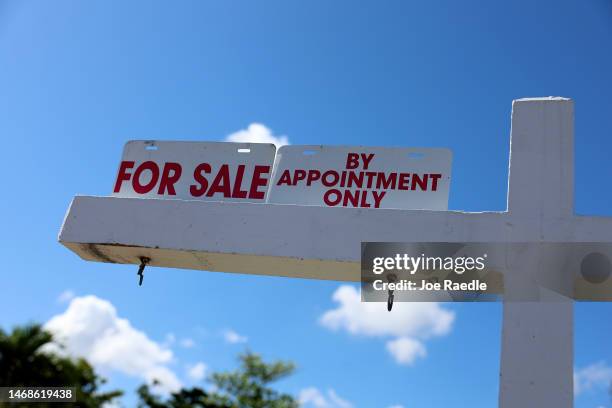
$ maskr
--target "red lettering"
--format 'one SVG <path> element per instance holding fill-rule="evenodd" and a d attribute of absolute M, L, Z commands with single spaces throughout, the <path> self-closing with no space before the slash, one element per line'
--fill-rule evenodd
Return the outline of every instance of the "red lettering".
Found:
<path fill-rule="evenodd" d="M 363 192 L 362 190 L 361 202 L 360 207 L 364 208 L 368 208 L 372 206 L 367 202 L 367 192 L 365 189 Z"/>
<path fill-rule="evenodd" d="M 308 175 L 307 182 L 307 186 L 310 186 L 314 180 L 315 181 L 316 181 L 320 179 L 321 175 L 320 171 L 316 170 L 309 170 Z"/>
<path fill-rule="evenodd" d="M 373 178 L 377 173 L 368 171 L 369 172 L 365 172 L 365 174 L 367 178 L 367 189 L 372 188 Z"/>
<path fill-rule="evenodd" d="M 288 184 L 286 185 L 290 186 L 292 185 L 291 174 L 289 170 L 285 170 L 281 176 L 278 182 L 277 181 L 277 186 L 279 186 L 283 184 Z"/>
<path fill-rule="evenodd" d="M 346 165 L 346 169 L 355 169 L 359 167 L 359 154 L 357 153 L 348 153 L 347 158 Z"/>
<path fill-rule="evenodd" d="M 265 196 L 265 192 L 259 191 L 258 187 L 266 186 L 268 179 L 261 176 L 270 172 L 270 166 L 255 165 L 254 172 L 249 193 L 249 199 L 263 199 Z"/>
<path fill-rule="evenodd" d="M 418 185 L 421 189 L 421 191 L 425 191 L 427 190 L 428 178 L 428 174 L 424 174 L 421 180 L 421 177 L 417 174 L 413 174 L 412 177 L 412 183 L 411 190 L 415 190 L 415 187 L 418 183 Z"/>
<path fill-rule="evenodd" d="M 327 187 L 331 187 L 338 183 L 340 176 L 336 171 L 332 170 L 329 170 L 322 174 L 322 184 Z M 332 180 L 330 181 L 328 180 L 328 176 L 332 176 Z"/>
<path fill-rule="evenodd" d="M 409 181 L 410 173 L 400 173 L 399 178 L 398 190 L 408 190 L 409 188 Z"/>
<path fill-rule="evenodd" d="M 182 171 L 180 163 L 170 162 L 165 163 L 160 181 L 160 185 L 158 190 L 158 194 L 163 195 L 167 189 L 169 195 L 176 195 L 174 185 L 179 179 L 181 175 Z M 169 173 L 172 172 L 172 175 Z"/>
<path fill-rule="evenodd" d="M 243 190 L 240 190 L 244 174 L 245 166 L 246 165 L 239 165 L 237 171 L 236 179 L 232 193 L 232 198 L 246 198 L 247 196 L 247 191 Z"/>
<path fill-rule="evenodd" d="M 295 174 L 294 183 L 293 185 L 297 185 L 298 181 L 304 180 L 305 179 L 307 174 L 305 170 L 295 170 Z"/>
<path fill-rule="evenodd" d="M 380 208 L 380 203 L 381 205 L 382 200 L 386 194 L 386 192 L 382 191 L 383 192 L 372 191 L 373 196 L 374 200 L 374 207 L 376 208 Z"/>
<path fill-rule="evenodd" d="M 432 191 L 437 191 L 437 187 L 438 179 L 441 178 L 441 174 L 430 174 L 430 177 L 432 181 Z"/>
<path fill-rule="evenodd" d="M 397 174 L 398 173 L 390 173 L 388 177 L 389 178 L 385 178 L 385 173 L 381 172 L 379 172 L 377 178 L 376 188 L 379 189 L 383 188 L 384 189 L 395 189 Z"/>
<path fill-rule="evenodd" d="M 331 206 L 336 206 L 342 199 L 342 195 L 340 191 L 336 189 L 333 189 L 326 191 L 323 198 L 326 205 Z M 333 194 L 335 197 L 333 200 L 331 197 Z"/>
<path fill-rule="evenodd" d="M 127 170 L 133 168 L 135 163 L 134 161 L 122 161 L 119 169 L 114 189 L 114 192 L 117 193 L 120 191 L 123 181 L 128 181 L 131 177 Z"/>
<path fill-rule="evenodd" d="M 230 182 L 229 167 L 227 164 L 222 165 L 213 182 L 210 188 L 206 194 L 207 197 L 211 197 L 217 193 L 222 193 L 225 198 L 231 198 Z"/>
<path fill-rule="evenodd" d="M 194 178 L 197 183 L 199 183 L 199 188 L 196 184 L 190 186 L 190 192 L 192 196 L 197 197 L 201 197 L 206 191 L 208 187 L 208 182 L 206 178 L 202 174 L 202 172 L 210 174 L 211 170 L 211 166 L 207 163 L 201 163 L 195 168 L 194 173 Z"/>
<path fill-rule="evenodd" d="M 346 165 L 346 169 L 355 169 L 359 167 L 359 159 L 363 160 L 363 170 L 367 170 L 370 163 L 374 156 L 374 154 L 370 154 L 360 153 L 362 154 L 354 153 L 348 153 L 347 158 Z"/>
<path fill-rule="evenodd" d="M 361 188 L 363 187 L 363 183 L 364 173 L 362 172 L 349 172 L 348 174 L 347 187 L 352 187 L 353 185 L 356 187 Z"/>
<path fill-rule="evenodd" d="M 363 166 L 364 170 L 367 170 L 370 162 L 373 159 L 374 155 L 375 154 L 367 154 L 363 153 L 362 152 L 361 157 L 363 161 Z"/>
<path fill-rule="evenodd" d="M 359 205 L 359 199 L 360 191 L 358 190 L 353 193 L 351 190 L 344 190 L 343 205 L 343 206 L 347 208 L 349 200 L 353 208 L 354 207 L 358 207 Z"/>
<path fill-rule="evenodd" d="M 347 171 L 345 170 L 344 169 L 341 173 L 340 187 L 345 187 L 345 184 L 347 176 Z"/>
<path fill-rule="evenodd" d="M 159 168 L 155 162 L 151 161 L 145 161 L 137 168 L 134 174 L 132 181 L 132 185 L 135 192 L 139 194 L 145 194 L 151 191 L 157 183 L 159 176 Z M 151 173 L 151 179 L 147 184 L 143 185 L 140 182 L 140 177 L 145 170 L 149 170 Z"/>

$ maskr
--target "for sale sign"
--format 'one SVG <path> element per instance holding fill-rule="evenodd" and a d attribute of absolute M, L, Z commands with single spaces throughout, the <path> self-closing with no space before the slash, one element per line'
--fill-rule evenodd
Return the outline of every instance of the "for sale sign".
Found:
<path fill-rule="evenodd" d="M 277 153 L 268 198 L 268 203 L 312 205 L 336 207 L 416 209 L 447 210 L 448 202 L 452 156 L 450 150 L 442 148 L 393 148 L 337 146 L 282 146 Z"/>
<path fill-rule="evenodd" d="M 126 143 L 114 186 L 113 195 L 120 197 L 132 197 L 221 201 L 265 202 L 275 154 L 275 146 L 271 144 L 212 142 L 185 142 L 131 141 Z"/>

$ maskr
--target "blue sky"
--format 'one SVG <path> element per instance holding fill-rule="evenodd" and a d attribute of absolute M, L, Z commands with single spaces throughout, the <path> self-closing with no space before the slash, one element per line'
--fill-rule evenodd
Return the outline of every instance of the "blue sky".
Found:
<path fill-rule="evenodd" d="M 511 101 L 518 97 L 560 95 L 576 100 L 576 212 L 612 216 L 610 204 L 612 112 L 612 4 L 608 1 L 420 1 L 416 2 L 282 1 L 132 1 L 0 1 L 0 134 L 4 154 L 0 166 L 4 177 L 0 209 L 3 216 L 0 325 L 5 328 L 30 321 L 47 322 L 56 315 L 68 319 L 75 302 L 128 334 L 140 333 L 151 354 L 159 356 L 151 367 L 168 369 L 182 384 L 191 384 L 188 372 L 201 361 L 210 371 L 235 367 L 235 355 L 247 347 L 269 358 L 291 359 L 299 366 L 295 375 L 279 385 L 288 392 L 320 394 L 329 407 L 347 407 L 339 398 L 355 407 L 403 407 L 495 406 L 497 399 L 501 317 L 500 304 L 443 304 L 440 310 L 455 317 L 446 330 L 423 340 L 427 353 L 409 365 L 399 363 L 385 347 L 398 336 L 384 331 L 375 336 L 332 329 L 320 319 L 341 304 L 334 299 L 339 283 L 161 269 L 148 269 L 144 288 L 136 287 L 135 267 L 83 262 L 57 242 L 58 227 L 74 194 L 110 195 L 123 144 L 130 139 L 219 140 L 254 123 L 262 123 L 277 136 L 286 135 L 292 144 L 328 144 L 449 147 L 455 155 L 449 208 L 474 211 L 505 209 Z M 612 376 L 612 352 L 607 341 L 612 333 L 610 304 L 576 304 L 575 361 L 585 388 L 576 396 L 576 407 L 612 407 L 606 388 Z M 144 380 L 124 367 L 113 365 L 111 356 L 101 367 L 113 385 L 132 391 Z M 230 329 L 249 340 L 229 343 L 225 335 Z M 77 299 L 59 301 L 70 290 Z"/>

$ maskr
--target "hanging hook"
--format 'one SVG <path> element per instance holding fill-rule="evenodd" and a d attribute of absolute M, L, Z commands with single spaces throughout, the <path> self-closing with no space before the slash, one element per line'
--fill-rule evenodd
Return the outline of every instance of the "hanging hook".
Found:
<path fill-rule="evenodd" d="M 393 290 L 389 290 L 388 292 L 387 309 L 390 312 L 392 310 L 394 298 Z"/>
<path fill-rule="evenodd" d="M 144 275 L 144 270 L 146 266 L 149 262 L 151 258 L 145 257 L 141 257 L 139 258 L 141 262 L 142 263 L 140 263 L 137 275 L 139 276 L 139 286 L 142 286 Z"/>
<path fill-rule="evenodd" d="M 388 292 L 387 306 L 387 310 L 390 312 L 392 310 L 394 299 L 394 290 L 389 289 Z M 395 274 L 388 274 L 387 279 L 388 283 L 392 283 L 396 282 L 397 278 Z"/>

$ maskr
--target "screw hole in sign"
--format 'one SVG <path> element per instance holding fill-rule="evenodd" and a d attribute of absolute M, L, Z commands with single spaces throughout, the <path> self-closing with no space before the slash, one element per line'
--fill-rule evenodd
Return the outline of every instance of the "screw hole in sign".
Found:
<path fill-rule="evenodd" d="M 157 146 L 153 144 L 149 144 L 145 146 L 145 150 L 149 150 L 154 151 L 158 150 L 158 146 Z"/>
<path fill-rule="evenodd" d="M 413 159 L 421 159 L 425 157 L 425 155 L 424 153 L 416 152 L 411 152 L 409 153 L 408 154 L 408 158 Z"/>
<path fill-rule="evenodd" d="M 238 153 L 250 153 L 251 151 L 251 149 L 247 148 L 239 148 L 241 149 L 237 149 Z"/>
<path fill-rule="evenodd" d="M 303 153 L 303 155 L 314 155 L 318 153 L 314 150 L 304 150 Z"/>

